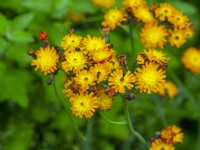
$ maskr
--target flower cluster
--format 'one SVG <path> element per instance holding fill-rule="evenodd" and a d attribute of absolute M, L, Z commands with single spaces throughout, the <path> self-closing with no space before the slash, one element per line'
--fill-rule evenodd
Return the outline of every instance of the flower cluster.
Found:
<path fill-rule="evenodd" d="M 113 30 L 118 26 L 126 22 L 131 23 L 129 24 L 140 22 L 144 23 L 140 33 L 141 41 L 145 44 L 145 48 L 152 49 L 157 47 L 162 48 L 166 44 L 168 40 L 172 46 L 180 47 L 185 43 L 187 39 L 191 37 L 193 33 L 193 26 L 191 22 L 189 22 L 189 18 L 180 11 L 178 10 L 172 5 L 168 3 L 162 3 L 158 6 L 153 4 L 152 8 L 149 8 L 145 0 L 123 0 L 123 7 L 111 9 L 105 14 L 103 23 L 101 24 L 105 27 L 109 27 Z"/>
<path fill-rule="evenodd" d="M 45 74 L 45 75 L 54 74 L 60 69 L 66 73 L 67 77 L 64 92 L 69 99 L 71 106 L 72 113 L 77 116 L 81 117 L 85 116 L 87 118 L 91 117 L 96 110 L 108 110 L 112 108 L 113 96 L 117 94 L 122 94 L 129 99 L 133 93 L 131 91 L 135 83 L 135 88 L 146 93 L 156 92 L 164 86 L 165 70 L 169 58 L 164 57 L 167 56 L 160 51 L 154 49 L 150 50 L 145 50 L 137 56 L 138 67 L 133 74 L 127 68 L 126 55 L 120 55 L 117 59 L 116 52 L 112 47 L 108 40 L 109 28 L 103 28 L 101 32 L 105 38 L 87 35 L 86 37 L 79 36 L 74 34 L 73 29 L 65 36 L 61 42 L 62 49 L 57 46 L 50 46 L 47 40 L 49 36 L 44 32 L 40 32 L 39 38 L 44 46 L 35 52 L 29 52 L 34 58 L 31 64 L 36 67 L 35 70 L 39 70 Z"/>
<path fill-rule="evenodd" d="M 200 74 L 200 50 L 194 47 L 191 47 L 187 49 L 184 53 L 181 60 L 185 68 L 189 69 L 192 73 L 199 74 Z"/>
<path fill-rule="evenodd" d="M 182 133 L 180 128 L 174 125 L 173 126 L 169 126 L 164 129 L 155 137 L 154 136 L 152 137 L 151 138 L 152 143 L 151 144 L 150 150 L 161 150 L 159 149 L 168 150 L 174 150 L 175 148 L 174 149 L 174 144 L 180 142 L 182 143 L 183 137 L 183 133 Z"/>
<path fill-rule="evenodd" d="M 64 37 L 61 45 L 64 49 L 64 61 L 62 61 L 61 65 L 63 69 L 68 75 L 68 79 L 65 85 L 65 89 L 64 91 L 69 98 L 69 100 L 72 106 L 71 108 L 74 115 L 81 117 L 85 116 L 87 118 L 91 117 L 96 110 L 107 110 L 111 109 L 112 105 L 113 97 L 114 93 L 125 93 L 127 87 L 129 89 L 133 87 L 133 80 L 134 82 L 133 74 L 129 71 L 126 72 L 118 59 L 117 59 L 115 50 L 113 49 L 111 45 L 106 42 L 103 38 L 87 35 L 86 37 L 77 36 L 71 32 Z"/>

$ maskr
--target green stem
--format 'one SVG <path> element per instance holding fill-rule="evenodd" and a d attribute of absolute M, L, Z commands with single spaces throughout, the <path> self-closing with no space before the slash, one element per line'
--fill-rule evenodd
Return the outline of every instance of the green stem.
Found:
<path fill-rule="evenodd" d="M 127 124 L 132 133 L 139 141 L 145 145 L 147 145 L 147 143 L 143 137 L 133 128 L 129 113 L 128 107 L 128 103 L 127 100 L 124 100 L 124 111 L 127 122 Z"/>
<path fill-rule="evenodd" d="M 121 122 L 113 121 L 107 118 L 103 113 L 99 113 L 102 118 L 103 118 L 108 122 L 112 124 L 121 125 L 128 124 L 125 122 Z"/>
<path fill-rule="evenodd" d="M 67 103 L 61 98 L 60 97 L 57 91 L 57 89 L 55 83 L 55 76 L 53 76 L 53 87 L 57 98 L 63 103 L 66 110 L 68 116 L 72 124 L 72 125 L 77 133 L 81 140 L 86 140 L 86 139 L 83 135 L 79 130 L 75 123 L 74 122 L 74 121 L 70 113 Z"/>
<path fill-rule="evenodd" d="M 136 58 L 136 55 L 134 45 L 133 32 L 133 28 L 132 23 L 129 23 L 129 31 L 131 43 L 132 53 L 133 51 L 133 57 Z"/>
<path fill-rule="evenodd" d="M 90 150 L 93 148 L 91 147 L 92 139 L 93 128 L 94 120 L 94 116 L 90 118 L 86 121 L 88 121 L 87 124 L 86 139 L 88 139 L 83 142 L 83 146 L 82 150 Z"/>

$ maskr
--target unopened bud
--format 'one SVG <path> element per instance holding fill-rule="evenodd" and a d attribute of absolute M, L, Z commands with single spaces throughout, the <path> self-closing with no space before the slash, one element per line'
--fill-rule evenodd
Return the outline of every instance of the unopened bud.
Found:
<path fill-rule="evenodd" d="M 48 85 L 52 85 L 53 83 L 53 79 L 49 77 L 49 78 L 46 79 L 46 84 Z"/>
<path fill-rule="evenodd" d="M 39 39 L 42 41 L 44 41 L 48 39 L 48 34 L 47 33 L 43 31 L 39 31 Z"/>
<path fill-rule="evenodd" d="M 129 92 L 126 92 L 125 97 L 127 100 L 133 100 L 135 98 L 135 94 L 131 91 L 127 91 Z"/>
<path fill-rule="evenodd" d="M 31 49 L 30 50 L 29 49 L 27 53 L 30 57 L 31 55 L 35 60 L 37 58 L 34 51 Z"/>
<path fill-rule="evenodd" d="M 125 54 L 121 54 L 123 55 L 119 55 L 118 57 L 119 63 L 120 61 L 123 66 L 127 66 L 127 62 L 126 58 L 127 58 Z"/>

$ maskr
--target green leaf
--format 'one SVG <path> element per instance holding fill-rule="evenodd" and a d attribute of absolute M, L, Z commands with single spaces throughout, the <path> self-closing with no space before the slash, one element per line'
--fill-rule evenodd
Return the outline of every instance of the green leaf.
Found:
<path fill-rule="evenodd" d="M 2 78 L 0 78 L 1 82 L 0 87 L 1 90 L 0 91 L 1 98 L 0 96 L 0 101 L 11 100 L 16 103 L 20 106 L 26 108 L 28 106 L 29 102 L 28 96 L 27 93 L 27 88 L 26 86 L 27 80 L 25 79 L 29 78 L 26 76 L 30 75 L 25 72 L 19 71 L 14 71 L 12 70 L 8 72 L 5 72 Z"/>
<path fill-rule="evenodd" d="M 54 6 L 53 17 L 58 18 L 60 18 L 67 14 L 68 9 L 67 9 L 70 2 L 71 1 L 61 0 L 57 0 Z"/>
<path fill-rule="evenodd" d="M 7 49 L 6 55 L 9 60 L 11 60 L 16 61 L 19 65 L 23 67 L 30 66 L 30 65 L 32 58 L 32 57 L 27 54 L 27 52 L 29 48 L 27 45 L 23 44 L 13 44 L 13 46 L 12 44 L 8 50 Z"/>
<path fill-rule="evenodd" d="M 38 11 L 47 13 L 51 13 L 52 11 L 53 5 L 53 3 L 54 5 L 53 0 L 47 0 L 49 1 L 43 0 L 26 0 L 22 2 L 22 6 L 23 6 L 29 9 Z"/>
<path fill-rule="evenodd" d="M 0 37 L 0 55 L 4 53 L 5 50 L 9 47 L 9 43 L 5 40 L 5 38 Z"/>
<path fill-rule="evenodd" d="M 28 25 L 32 22 L 34 18 L 34 14 L 32 13 L 28 13 L 26 14 L 25 14 L 18 16 L 15 18 L 14 19 L 11 23 L 10 25 L 11 31 L 22 30 L 28 27 Z"/>
<path fill-rule="evenodd" d="M 74 2 L 70 3 L 69 9 L 70 8 L 74 11 L 88 13 L 93 13 L 97 10 L 96 9 L 92 4 L 90 1 L 86 0 L 75 0 L 77 1 L 72 1 Z"/>
<path fill-rule="evenodd" d="M 0 28 L 0 35 L 5 35 L 6 34 L 6 30 L 8 23 L 6 17 L 2 14 L 0 12 L 0 21 L 1 19 Z"/>
<path fill-rule="evenodd" d="M 2 62 L 0 62 L 0 79 L 3 79 L 3 77 L 6 71 L 6 65 Z"/>
<path fill-rule="evenodd" d="M 14 42 L 25 43 L 29 43 L 34 41 L 34 39 L 32 33 L 23 31 L 18 31 L 14 32 L 14 33 L 10 35 L 9 39 Z"/>
<path fill-rule="evenodd" d="M 12 128 L 14 128 L 14 133 L 12 134 L 11 141 L 8 145 L 7 150 L 25 150 L 29 149 L 31 144 L 32 138 L 34 132 L 33 131 L 33 125 L 31 124 L 25 123 L 24 121 L 23 125 L 20 125 L 16 126 L 16 125 Z"/>

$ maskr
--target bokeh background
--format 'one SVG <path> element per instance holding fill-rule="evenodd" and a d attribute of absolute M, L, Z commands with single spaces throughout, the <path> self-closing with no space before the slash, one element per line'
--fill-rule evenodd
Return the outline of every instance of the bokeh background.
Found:
<path fill-rule="evenodd" d="M 84 147 L 77 135 L 63 105 L 56 97 L 53 87 L 46 84 L 46 77 L 42 73 L 36 72 L 30 65 L 32 58 L 26 54 L 29 49 L 37 50 L 41 45 L 38 36 L 39 31 L 42 30 L 49 33 L 49 43 L 60 45 L 62 38 L 66 35 L 69 28 L 74 28 L 76 34 L 84 36 L 88 35 L 101 37 L 99 30 L 103 16 L 107 11 L 105 8 L 97 7 L 89 0 L 0 0 L 0 150 L 78 150 Z M 129 103 L 130 111 L 134 127 L 147 139 L 159 131 L 166 127 L 163 123 L 163 117 L 165 117 L 168 125 L 176 125 L 183 129 L 184 137 L 183 143 L 175 145 L 177 150 L 200 150 L 200 74 L 193 74 L 188 70 L 184 68 L 180 60 L 183 53 L 186 49 L 192 46 L 199 48 L 200 38 L 200 5 L 199 0 L 148 0 L 150 4 L 155 3 L 168 2 L 172 4 L 187 15 L 194 24 L 195 29 L 194 36 L 184 44 L 181 48 L 177 48 L 167 45 L 164 49 L 164 51 L 170 59 L 167 71 L 167 80 L 173 81 L 176 85 L 178 89 L 178 94 L 172 101 L 168 97 L 162 98 L 155 94 L 138 94 L 134 100 Z M 114 125 L 107 122 L 97 113 L 93 119 L 93 125 L 90 129 L 92 134 L 90 141 L 90 148 L 96 150 L 142 150 L 143 148 L 139 142 L 129 133 L 127 127 L 123 125 Z M 110 40 L 118 54 L 127 54 L 130 68 L 134 65 L 129 35 L 126 25 L 122 25 L 110 33 Z M 114 106 L 112 110 L 104 113 L 104 115 L 113 120 L 120 121 L 124 120 L 123 113 L 123 103 L 121 97 L 115 97 Z M 143 50 L 144 46 L 140 41 L 139 33 L 141 28 L 141 24 L 134 26 L 134 33 L 135 47 L 138 53 Z M 57 75 L 56 83 L 60 97 L 67 101 L 63 92 L 65 78 L 63 73 L 59 72 Z M 80 130 L 85 134 L 88 132 L 87 125 L 88 119 L 73 117 L 74 121 Z M 121 6 L 121 0 L 116 0 L 115 6 Z"/>

